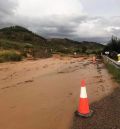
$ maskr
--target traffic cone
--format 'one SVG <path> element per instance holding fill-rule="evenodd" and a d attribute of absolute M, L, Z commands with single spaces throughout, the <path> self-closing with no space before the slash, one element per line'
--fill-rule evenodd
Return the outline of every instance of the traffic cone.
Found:
<path fill-rule="evenodd" d="M 93 64 L 97 63 L 96 62 L 96 57 L 94 55 L 92 59 L 93 60 Z"/>
<path fill-rule="evenodd" d="M 89 104 L 87 96 L 86 88 L 85 84 L 85 80 L 82 80 L 81 85 L 81 89 L 79 101 L 78 110 L 75 112 L 77 116 L 85 117 L 89 117 L 92 116 L 93 112 L 93 111 L 89 109 Z"/>

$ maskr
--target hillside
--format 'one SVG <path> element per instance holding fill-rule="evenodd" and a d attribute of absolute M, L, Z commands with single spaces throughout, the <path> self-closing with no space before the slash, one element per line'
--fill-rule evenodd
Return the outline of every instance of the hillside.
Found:
<path fill-rule="evenodd" d="M 1 29 L 0 30 L 0 38 L 3 38 L 16 41 L 27 42 L 31 42 L 31 43 L 35 42 L 39 42 L 43 43 L 47 40 L 46 39 L 30 31 L 23 27 L 17 26 L 11 26 L 13 27 L 8 27 Z"/>
<path fill-rule="evenodd" d="M 98 43 L 92 42 L 83 41 L 83 42 L 74 41 L 69 39 L 50 39 L 46 41 L 49 43 L 49 47 L 50 47 L 56 52 L 60 52 L 64 53 L 68 54 L 66 53 L 71 53 L 71 54 L 75 52 L 79 53 L 77 54 L 82 53 L 86 53 L 90 54 L 92 53 L 96 53 L 100 51 L 104 48 L 104 45 Z"/>
<path fill-rule="evenodd" d="M 0 47 L 1 49 L 5 49 L 9 50 L 10 49 L 14 49 L 21 52 L 25 57 L 27 52 L 28 53 L 33 55 L 37 57 L 46 57 L 51 55 L 49 53 L 45 53 L 45 51 L 47 47 L 47 43 L 46 39 L 30 31 L 25 28 L 18 26 L 12 26 L 14 27 L 9 27 L 1 29 L 0 30 Z"/>
<path fill-rule="evenodd" d="M 81 42 L 75 41 L 68 39 L 61 39 L 57 38 L 49 39 L 45 39 L 45 38 L 34 33 L 23 27 L 17 26 L 11 26 L 13 27 L 9 27 L 1 29 L 0 30 L 0 49 L 3 50 L 14 50 L 19 51 L 22 55 L 26 57 L 28 54 L 33 56 L 34 57 L 48 57 L 50 56 L 54 53 L 74 54 L 74 52 L 79 53 L 77 54 L 84 53 L 89 53 L 87 54 L 93 53 L 97 53 L 103 49 L 104 47 L 103 45 L 93 42 Z"/>

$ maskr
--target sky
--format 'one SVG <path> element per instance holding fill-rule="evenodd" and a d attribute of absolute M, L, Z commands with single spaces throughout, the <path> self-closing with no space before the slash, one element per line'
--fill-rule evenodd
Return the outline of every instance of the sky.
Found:
<path fill-rule="evenodd" d="M 94 41 L 101 42 L 106 42 L 110 39 L 112 35 L 119 37 L 120 37 L 120 10 L 119 6 L 120 4 L 120 0 L 0 0 L 0 28 L 7 27 L 13 25 L 19 25 L 25 27 L 42 36 L 48 38 L 68 38 L 79 41 L 84 40 Z"/>

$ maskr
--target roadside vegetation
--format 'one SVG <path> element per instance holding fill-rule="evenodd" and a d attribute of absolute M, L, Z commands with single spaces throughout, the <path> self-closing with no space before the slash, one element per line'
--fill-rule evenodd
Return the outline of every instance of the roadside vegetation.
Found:
<path fill-rule="evenodd" d="M 107 56 L 117 61 L 118 60 L 118 56 L 116 55 L 120 54 L 120 39 L 114 36 L 113 35 L 110 41 L 105 47 L 103 51 L 104 55 L 106 53 L 104 52 L 109 52 L 109 54 Z M 116 82 L 120 82 L 120 68 L 115 67 L 115 65 L 114 65 L 108 61 L 104 59 L 104 62 L 108 70 L 113 76 L 114 79 L 118 81 Z"/>
<path fill-rule="evenodd" d="M 4 50 L 0 51 L 0 63 L 2 63 L 8 61 L 21 61 L 22 59 L 22 55 L 19 53 L 13 50 Z"/>
<path fill-rule="evenodd" d="M 114 36 L 113 35 L 110 41 L 105 47 L 103 52 L 108 51 L 110 52 L 108 56 L 113 59 L 116 60 L 117 60 L 118 57 L 117 56 L 118 53 L 120 53 L 120 39 Z"/>
<path fill-rule="evenodd" d="M 118 82 L 120 83 L 120 69 L 115 67 L 114 65 L 107 62 L 105 62 L 105 64 L 110 74 L 111 73 L 112 74 L 114 79 Z"/>

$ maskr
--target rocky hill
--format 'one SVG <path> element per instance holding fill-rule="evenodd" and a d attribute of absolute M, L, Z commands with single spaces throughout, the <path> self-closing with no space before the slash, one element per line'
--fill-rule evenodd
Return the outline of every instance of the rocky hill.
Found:
<path fill-rule="evenodd" d="M 87 41 L 81 42 L 75 41 L 68 39 L 58 39 L 60 38 L 47 39 L 34 33 L 23 27 L 17 26 L 11 26 L 13 27 L 9 27 L 1 29 L 0 30 L 0 49 L 3 50 L 15 50 L 20 52 L 23 56 L 27 56 L 27 54 L 29 54 L 35 57 L 48 57 L 52 55 L 54 53 L 72 54 L 76 53 L 75 52 L 79 54 L 84 53 L 90 54 L 93 53 L 97 53 L 101 51 L 104 47 L 104 46 L 98 43 L 92 42 L 85 42 Z"/>

